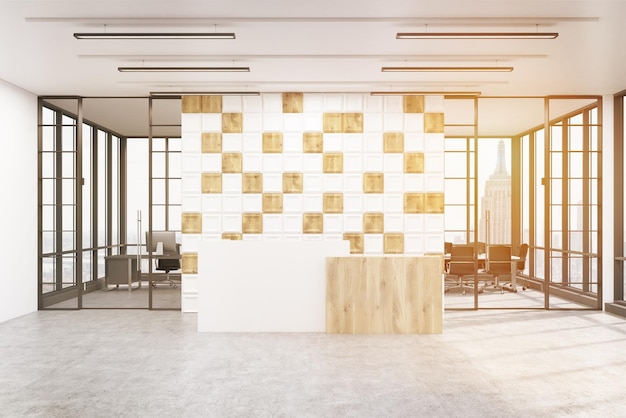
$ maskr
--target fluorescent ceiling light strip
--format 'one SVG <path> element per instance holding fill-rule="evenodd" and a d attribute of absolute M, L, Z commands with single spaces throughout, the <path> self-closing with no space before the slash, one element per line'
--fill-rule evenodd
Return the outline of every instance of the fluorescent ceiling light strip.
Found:
<path fill-rule="evenodd" d="M 555 32 L 417 32 L 411 33 L 406 32 L 402 33 L 397 33 L 396 39 L 555 39 L 559 34 Z"/>
<path fill-rule="evenodd" d="M 249 72 L 251 68 L 247 67 L 118 67 L 118 71 L 123 72 Z"/>
<path fill-rule="evenodd" d="M 261 92 L 244 91 L 246 92 L 236 91 L 195 91 L 191 92 L 150 92 L 150 96 L 172 97 L 189 96 L 259 96 Z"/>
<path fill-rule="evenodd" d="M 181 39 L 185 40 L 194 39 L 235 39 L 235 33 L 184 33 L 186 32 L 170 33 L 165 32 L 157 33 L 124 32 L 110 33 L 100 32 L 102 33 L 74 33 L 74 37 L 77 39 Z"/>
<path fill-rule="evenodd" d="M 513 71 L 514 67 L 382 67 L 381 70 L 383 72 L 509 72 Z"/>
<path fill-rule="evenodd" d="M 460 96 L 480 96 L 482 92 L 472 91 L 372 91 L 369 95 L 376 96 L 397 96 L 428 95 Z"/>

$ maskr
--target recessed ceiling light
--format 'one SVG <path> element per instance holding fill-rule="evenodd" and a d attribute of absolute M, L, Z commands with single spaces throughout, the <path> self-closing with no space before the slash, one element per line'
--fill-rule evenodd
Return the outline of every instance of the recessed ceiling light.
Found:
<path fill-rule="evenodd" d="M 247 67 L 118 67 L 118 71 L 123 72 L 249 72 L 251 68 Z"/>
<path fill-rule="evenodd" d="M 496 67 L 490 66 L 492 67 L 382 67 L 381 70 L 383 72 L 509 72 L 513 71 L 514 67 Z"/>
<path fill-rule="evenodd" d="M 555 39 L 559 34 L 555 32 L 419 32 L 411 33 L 405 32 L 403 33 L 397 33 L 396 38 L 399 39 Z"/>
<path fill-rule="evenodd" d="M 78 39 L 158 39 L 182 39 L 186 40 L 201 39 L 235 39 L 235 33 L 187 33 L 183 32 L 175 33 L 169 33 L 165 32 L 157 33 L 143 33 L 125 32 L 111 33 L 102 32 L 98 33 L 74 33 L 74 37 Z"/>

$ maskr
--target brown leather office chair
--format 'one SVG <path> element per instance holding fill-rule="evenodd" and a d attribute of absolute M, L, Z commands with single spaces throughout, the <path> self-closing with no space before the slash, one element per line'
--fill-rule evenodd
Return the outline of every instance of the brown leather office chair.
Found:
<path fill-rule="evenodd" d="M 505 245 L 493 245 L 489 247 L 486 269 L 486 274 L 493 276 L 493 281 L 491 285 L 484 288 L 489 289 L 499 290 L 502 294 L 506 288 L 506 290 L 513 290 L 510 285 L 506 285 L 504 278 L 508 276 L 510 281 L 511 269 L 511 246 Z"/>
<path fill-rule="evenodd" d="M 448 271 L 445 278 L 452 283 L 445 286 L 445 292 L 455 289 L 460 289 L 464 295 L 475 288 L 474 286 L 477 268 L 475 253 L 475 247 L 472 245 L 454 245 L 451 250 Z"/>

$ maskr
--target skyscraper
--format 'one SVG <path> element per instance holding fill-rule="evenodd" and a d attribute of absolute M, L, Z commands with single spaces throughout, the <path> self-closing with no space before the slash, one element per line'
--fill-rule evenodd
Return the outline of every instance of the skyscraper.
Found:
<path fill-rule="evenodd" d="M 505 159 L 505 145 L 503 140 L 500 140 L 498 144 L 497 156 L 495 169 L 485 184 L 484 194 L 481 198 L 481 214 L 479 222 L 479 240 L 491 244 L 511 244 L 511 177 L 507 170 Z M 487 231 L 489 232 L 487 239 Z"/>

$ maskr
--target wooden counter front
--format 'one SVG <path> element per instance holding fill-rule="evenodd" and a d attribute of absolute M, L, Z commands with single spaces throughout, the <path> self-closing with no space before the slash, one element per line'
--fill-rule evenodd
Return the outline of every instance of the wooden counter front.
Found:
<path fill-rule="evenodd" d="M 443 308 L 443 289 L 441 267 L 441 256 L 397 257 L 351 257 L 330 257 L 326 259 L 326 333 L 367 333 L 426 334 L 442 332 Z"/>

